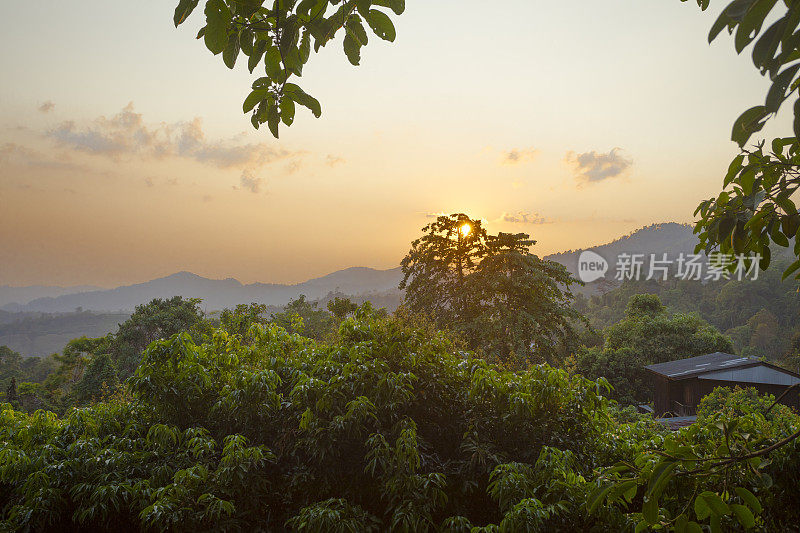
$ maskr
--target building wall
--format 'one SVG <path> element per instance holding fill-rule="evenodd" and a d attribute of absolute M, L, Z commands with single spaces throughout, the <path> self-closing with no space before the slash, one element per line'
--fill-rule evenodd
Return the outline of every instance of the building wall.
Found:
<path fill-rule="evenodd" d="M 669 383 L 667 377 L 655 376 L 653 380 L 654 384 L 654 412 L 657 418 L 670 410 L 669 405 L 670 401 L 669 394 Z"/>
<path fill-rule="evenodd" d="M 776 399 L 789 387 L 782 385 L 768 384 L 724 381 L 710 380 L 691 380 L 697 382 L 697 391 L 699 395 L 697 401 L 698 405 L 701 398 L 711 393 L 715 387 L 727 387 L 732 388 L 738 386 L 743 389 L 749 387 L 758 389 L 760 394 L 772 394 Z M 786 396 L 781 402 L 782 403 L 796 409 L 800 410 L 800 395 L 796 389 Z"/>

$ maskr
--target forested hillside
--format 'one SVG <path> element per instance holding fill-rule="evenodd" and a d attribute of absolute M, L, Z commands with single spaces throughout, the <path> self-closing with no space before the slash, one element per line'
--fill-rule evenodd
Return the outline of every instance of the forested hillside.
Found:
<path fill-rule="evenodd" d="M 71 339 L 84 336 L 93 337 L 103 336 L 116 330 L 120 323 L 128 319 L 130 313 L 97 313 L 86 311 L 58 314 L 38 313 L 20 313 L 0 312 L 0 345 L 6 345 L 26 357 L 45 356 L 61 351 Z"/>
<path fill-rule="evenodd" d="M 800 533 L 800 209 L 800 1 L 742 0 L 652 3 L 582 1 L 541 3 L 415 2 L 401 0 L 178 0 L 170 15 L 184 46 L 175 46 L 149 14 L 160 2 L 0 3 L 0 39 L 4 39 L 0 142 L 2 267 L 10 282 L 75 284 L 144 279 L 189 267 L 218 276 L 296 280 L 352 264 L 397 266 L 388 270 L 354 267 L 296 284 L 242 283 L 235 278 L 211 279 L 186 271 L 113 289 L 0 288 L 0 532 L 58 532 L 537 533 L 541 532 Z M 595 248 L 539 256 L 537 238 L 576 247 L 661 218 L 694 222 L 653 224 Z M 351 65 L 371 64 L 357 86 L 322 49 L 335 42 Z M 302 124 L 301 108 L 320 119 L 324 107 L 311 92 L 322 94 L 336 107 L 321 132 Z M 692 37 L 713 43 L 726 29 L 736 54 L 686 47 Z M 706 22 L 676 15 L 669 7 L 718 11 L 706 39 Z M 753 97 L 759 101 L 721 129 L 718 112 Z M 770 88 L 740 75 L 738 54 L 748 58 Z M 241 110 L 267 141 L 237 127 L 230 110 Z M 214 69 L 236 69 L 236 86 L 252 74 L 244 93 Z M 410 54 L 401 59 L 388 45 L 403 35 Z M 713 139 L 728 130 L 738 155 Z M 115 115 L 107 107 L 122 97 L 131 102 Z M 205 60 L 191 56 L 190 47 L 205 48 Z M 774 120 L 783 106 L 794 120 Z"/>
<path fill-rule="evenodd" d="M 144 304 L 154 298 L 177 296 L 202 299 L 204 311 L 211 312 L 244 303 L 254 302 L 267 305 L 282 306 L 302 294 L 311 299 L 324 298 L 329 292 L 340 292 L 356 296 L 395 290 L 400 279 L 399 269 L 379 270 L 361 267 L 353 267 L 293 285 L 269 283 L 244 284 L 233 278 L 219 280 L 205 278 L 189 272 L 181 272 L 165 277 L 138 284 L 123 286 L 112 289 L 81 292 L 55 297 L 38 298 L 24 305 L 6 305 L 5 310 L 13 311 L 57 313 L 72 312 L 77 308 L 99 312 L 130 312 L 138 305 Z"/>
<path fill-rule="evenodd" d="M 108 336 L 73 338 L 59 355 L 26 359 L 6 347 L 0 348 L 0 379 L 6 403 L 0 407 L 0 520 L 9 529 L 181 530 L 216 529 L 322 531 L 550 531 L 627 530 L 666 525 L 675 516 L 693 527 L 785 529 L 800 520 L 790 488 L 797 483 L 800 415 L 752 391 L 717 390 L 706 399 L 692 428 L 675 434 L 625 405 L 651 401 L 651 388 L 643 373 L 643 365 L 733 348 L 731 340 L 696 314 L 681 314 L 664 306 L 656 294 L 632 294 L 637 288 L 625 286 L 576 306 L 570 288 L 575 283 L 563 265 L 532 255 L 526 234 L 489 234 L 478 221 L 461 214 L 441 217 L 424 228 L 402 263 L 404 302 L 394 313 L 329 293 L 324 305 L 301 296 L 277 311 L 257 302 L 206 315 L 199 299 L 156 299 L 139 307 Z M 578 309 L 612 320 L 628 295 L 620 320 L 597 333 Z M 774 448 L 769 460 L 740 466 L 740 455 L 758 457 Z M 698 465 L 720 464 L 697 475 Z M 767 289 L 776 291 L 774 279 L 764 278 Z M 717 294 L 703 285 L 702 294 Z"/>
<path fill-rule="evenodd" d="M 779 261 L 775 268 L 759 273 L 758 279 L 708 281 L 704 283 L 677 279 L 641 281 L 626 281 L 614 289 L 588 298 L 577 297 L 576 307 L 585 314 L 595 329 L 602 330 L 624 318 L 626 306 L 631 296 L 638 294 L 656 294 L 666 307 L 673 312 L 697 314 L 731 339 L 736 353 L 749 356 L 764 357 L 772 361 L 780 361 L 789 356 L 796 356 L 800 347 L 800 285 L 796 279 L 782 280 L 782 268 L 787 264 Z"/>

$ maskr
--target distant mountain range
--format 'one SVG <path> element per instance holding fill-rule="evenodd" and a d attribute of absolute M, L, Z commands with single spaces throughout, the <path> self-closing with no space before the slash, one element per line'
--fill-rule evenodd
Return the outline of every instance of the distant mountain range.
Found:
<path fill-rule="evenodd" d="M 293 285 L 255 283 L 245 285 L 232 278 L 217 280 L 205 278 L 189 272 L 181 272 L 165 277 L 142 283 L 105 290 L 92 290 L 37 298 L 23 304 L 15 303 L 3 305 L 0 309 L 11 312 L 36 312 L 57 313 L 72 312 L 78 309 L 103 312 L 130 312 L 137 306 L 156 298 L 178 296 L 202 298 L 204 310 L 211 311 L 234 307 L 238 304 L 253 302 L 276 306 L 281 306 L 302 294 L 311 300 L 321 299 L 332 291 L 355 296 L 396 290 L 402 275 L 400 269 L 380 270 L 363 267 L 353 267 L 301 283 Z"/>
<path fill-rule="evenodd" d="M 695 247 L 699 242 L 690 225 L 670 222 L 650 225 L 619 238 L 607 244 L 588 248 L 607 260 L 611 269 L 611 275 L 606 275 L 606 279 L 613 278 L 613 270 L 620 254 L 644 254 L 646 261 L 651 254 L 655 254 L 659 259 L 665 252 L 669 260 L 675 260 L 681 254 L 693 254 Z M 576 275 L 578 271 L 578 260 L 583 249 L 579 249 L 550 255 L 545 258 L 555 261 L 565 266 L 570 273 Z"/>
<path fill-rule="evenodd" d="M 48 286 L 36 286 L 18 287 L 4 286 L 0 285 L 0 308 L 9 304 L 26 304 L 36 299 L 48 297 L 54 297 L 90 291 L 100 290 L 100 287 L 92 286 L 76 286 L 70 287 Z"/>
<path fill-rule="evenodd" d="M 233 307 L 237 304 L 255 302 L 279 307 L 302 294 L 311 300 L 321 299 L 332 292 L 355 296 L 360 300 L 371 294 L 395 293 L 402 276 L 400 268 L 381 270 L 363 267 L 354 267 L 294 285 L 256 283 L 245 285 L 232 278 L 217 280 L 205 278 L 189 272 L 182 272 L 143 283 L 105 290 L 92 287 L 61 288 L 57 287 L 28 287 L 22 288 L 0 287 L 0 309 L 11 312 L 34 312 L 57 313 L 72 312 L 79 308 L 85 311 L 106 312 L 131 312 L 135 306 L 157 298 L 179 296 L 202 298 L 205 310 L 210 311 Z M 680 253 L 692 253 L 697 242 L 690 226 L 676 223 L 665 223 L 645 227 L 610 243 L 591 248 L 613 264 L 618 253 L 667 253 L 671 256 Z M 573 250 L 545 257 L 563 264 L 573 274 L 577 273 L 578 258 L 582 250 Z"/>

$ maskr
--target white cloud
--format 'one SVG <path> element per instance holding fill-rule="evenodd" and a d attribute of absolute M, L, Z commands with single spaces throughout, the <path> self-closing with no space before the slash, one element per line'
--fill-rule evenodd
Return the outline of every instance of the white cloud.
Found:
<path fill-rule="evenodd" d="M 326 165 L 330 167 L 334 167 L 340 164 L 342 164 L 346 162 L 344 158 L 330 154 L 328 154 L 326 158 Z"/>
<path fill-rule="evenodd" d="M 587 183 L 597 182 L 616 177 L 621 175 L 632 166 L 633 161 L 622 156 L 620 148 L 615 148 L 607 153 L 598 153 L 594 151 L 578 154 L 574 152 L 568 152 L 565 159 L 568 163 L 572 164 L 575 176 L 578 180 Z"/>
<path fill-rule="evenodd" d="M 111 118 L 102 116 L 83 124 L 67 120 L 45 134 L 59 145 L 73 150 L 116 159 L 127 156 L 157 159 L 170 157 L 187 159 L 225 169 L 234 168 L 256 171 L 273 162 L 302 157 L 306 152 L 286 150 L 270 143 L 257 143 L 247 142 L 242 135 L 223 139 L 208 139 L 204 130 L 201 119 L 171 123 L 149 124 L 144 121 L 142 114 L 135 112 L 132 102 Z"/>
<path fill-rule="evenodd" d="M 537 213 L 520 211 L 516 213 L 505 213 L 501 216 L 501 220 L 504 222 L 524 224 L 534 225 L 547 224 L 552 223 L 553 221 Z"/>
<path fill-rule="evenodd" d="M 254 194 L 258 194 L 261 190 L 261 187 L 263 182 L 262 178 L 256 177 L 251 173 L 245 170 L 240 177 L 240 185 L 237 189 L 246 190 Z"/>
<path fill-rule="evenodd" d="M 508 165 L 513 165 L 532 160 L 536 155 L 538 151 L 533 148 L 528 148 L 524 149 L 513 149 L 503 153 L 502 163 Z"/>

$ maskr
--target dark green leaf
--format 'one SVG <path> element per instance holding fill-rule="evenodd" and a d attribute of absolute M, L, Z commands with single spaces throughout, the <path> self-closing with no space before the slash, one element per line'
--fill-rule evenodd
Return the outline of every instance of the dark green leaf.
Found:
<path fill-rule="evenodd" d="M 281 120 L 285 125 L 290 126 L 293 122 L 295 114 L 295 105 L 293 100 L 289 97 L 284 97 L 281 101 L 280 108 Z"/>
<path fill-rule="evenodd" d="M 786 92 L 793 80 L 800 66 L 796 64 L 785 69 L 776 77 L 766 97 L 766 110 L 772 113 L 776 113 L 779 109 L 782 103 L 786 100 L 787 96 Z"/>
<path fill-rule="evenodd" d="M 743 113 L 735 122 L 732 131 L 732 140 L 741 146 L 745 145 L 753 133 L 760 131 L 763 127 L 765 119 L 770 114 L 766 110 L 765 106 L 754 106 Z"/>
<path fill-rule="evenodd" d="M 736 487 L 734 490 L 739 497 L 757 514 L 762 511 L 762 506 L 760 502 L 756 496 L 752 492 L 745 488 L 740 487 Z M 800 260 L 796 263 L 800 266 Z"/>
<path fill-rule="evenodd" d="M 396 39 L 396 31 L 390 18 L 385 13 L 373 9 L 364 17 L 375 34 L 382 39 L 392 42 Z"/>
<path fill-rule="evenodd" d="M 733 513 L 736 517 L 741 525 L 745 528 L 751 528 L 755 526 L 755 519 L 753 514 L 748 507 L 738 504 L 731 504 L 730 507 Z"/>
<path fill-rule="evenodd" d="M 175 27 L 177 27 L 186 20 L 190 14 L 191 14 L 198 4 L 199 0 L 181 0 L 175 10 L 173 19 L 174 21 Z"/>
<path fill-rule="evenodd" d="M 287 83 L 284 90 L 287 94 L 291 95 L 291 98 L 298 104 L 302 105 L 312 111 L 312 112 L 317 119 L 321 116 L 321 107 L 319 102 L 314 98 L 306 93 L 298 86 L 292 83 Z"/>

